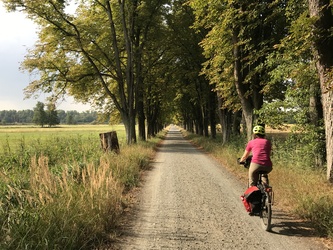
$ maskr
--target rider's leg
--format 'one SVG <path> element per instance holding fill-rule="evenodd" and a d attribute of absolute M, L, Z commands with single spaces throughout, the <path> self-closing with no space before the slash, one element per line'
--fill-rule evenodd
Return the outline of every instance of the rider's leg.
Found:
<path fill-rule="evenodd" d="M 259 164 L 253 163 L 251 162 L 249 169 L 249 186 L 256 186 L 259 178 L 258 172 L 258 168 L 261 166 Z"/>
<path fill-rule="evenodd" d="M 267 173 L 263 175 L 262 176 L 262 182 L 267 186 L 269 186 L 268 172 L 269 174 L 272 170 L 272 166 L 262 166 L 260 167 L 261 171 L 265 171 Z"/>
<path fill-rule="evenodd" d="M 272 171 L 272 167 L 270 166 L 263 166 L 255 163 L 251 163 L 250 165 L 249 172 L 249 185 L 252 186 L 256 185 L 258 181 L 259 176 L 258 172 L 263 171 L 265 171 L 267 174 L 271 172 Z M 264 184 L 268 185 L 268 179 L 267 175 L 263 175 L 263 179 L 262 179 Z"/>

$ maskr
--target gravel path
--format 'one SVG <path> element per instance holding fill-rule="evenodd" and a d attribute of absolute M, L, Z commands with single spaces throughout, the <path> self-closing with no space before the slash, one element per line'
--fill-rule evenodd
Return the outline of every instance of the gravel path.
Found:
<path fill-rule="evenodd" d="M 240 196 L 245 190 L 245 184 L 240 182 L 210 157 L 198 150 L 183 138 L 177 127 L 171 127 L 156 157 L 151 170 L 147 172 L 138 198 L 138 202 L 128 224 L 123 229 L 123 233 L 112 249 L 209 249 L 260 249 L 284 250 L 289 249 L 298 250 L 311 249 L 315 250 L 330 249 L 312 236 L 311 229 L 301 222 L 297 222 L 273 207 L 272 232 L 266 232 L 262 230 L 259 218 L 249 216 L 241 203 Z"/>

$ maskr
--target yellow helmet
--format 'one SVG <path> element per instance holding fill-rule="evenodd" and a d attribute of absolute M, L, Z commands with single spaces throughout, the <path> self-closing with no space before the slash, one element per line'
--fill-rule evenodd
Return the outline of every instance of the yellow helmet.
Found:
<path fill-rule="evenodd" d="M 265 128 L 263 126 L 259 125 L 258 125 L 253 128 L 253 132 L 254 134 L 265 135 Z"/>

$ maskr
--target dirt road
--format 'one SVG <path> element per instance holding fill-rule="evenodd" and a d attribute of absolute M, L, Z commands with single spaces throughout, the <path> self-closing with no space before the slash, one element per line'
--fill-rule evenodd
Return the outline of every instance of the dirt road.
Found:
<path fill-rule="evenodd" d="M 240 196 L 244 191 L 246 184 L 240 182 L 230 174 L 219 164 L 210 157 L 199 151 L 183 138 L 177 127 L 171 127 L 166 139 L 161 146 L 151 170 L 145 177 L 139 197 L 139 201 L 129 224 L 124 227 L 122 236 L 112 249 L 229 249 L 270 249 L 275 250 L 298 249 L 303 250 L 307 249 L 320 250 L 329 248 L 312 236 L 311 229 L 301 222 L 297 222 L 273 207 L 272 232 L 263 231 L 258 217 L 252 217 L 247 214 L 240 200 Z"/>

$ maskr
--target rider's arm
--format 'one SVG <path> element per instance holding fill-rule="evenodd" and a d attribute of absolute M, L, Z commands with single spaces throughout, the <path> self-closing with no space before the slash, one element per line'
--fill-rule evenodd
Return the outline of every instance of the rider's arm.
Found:
<path fill-rule="evenodd" d="M 242 157 L 240 158 L 240 162 L 245 162 L 250 153 L 250 151 L 245 150 Z"/>

